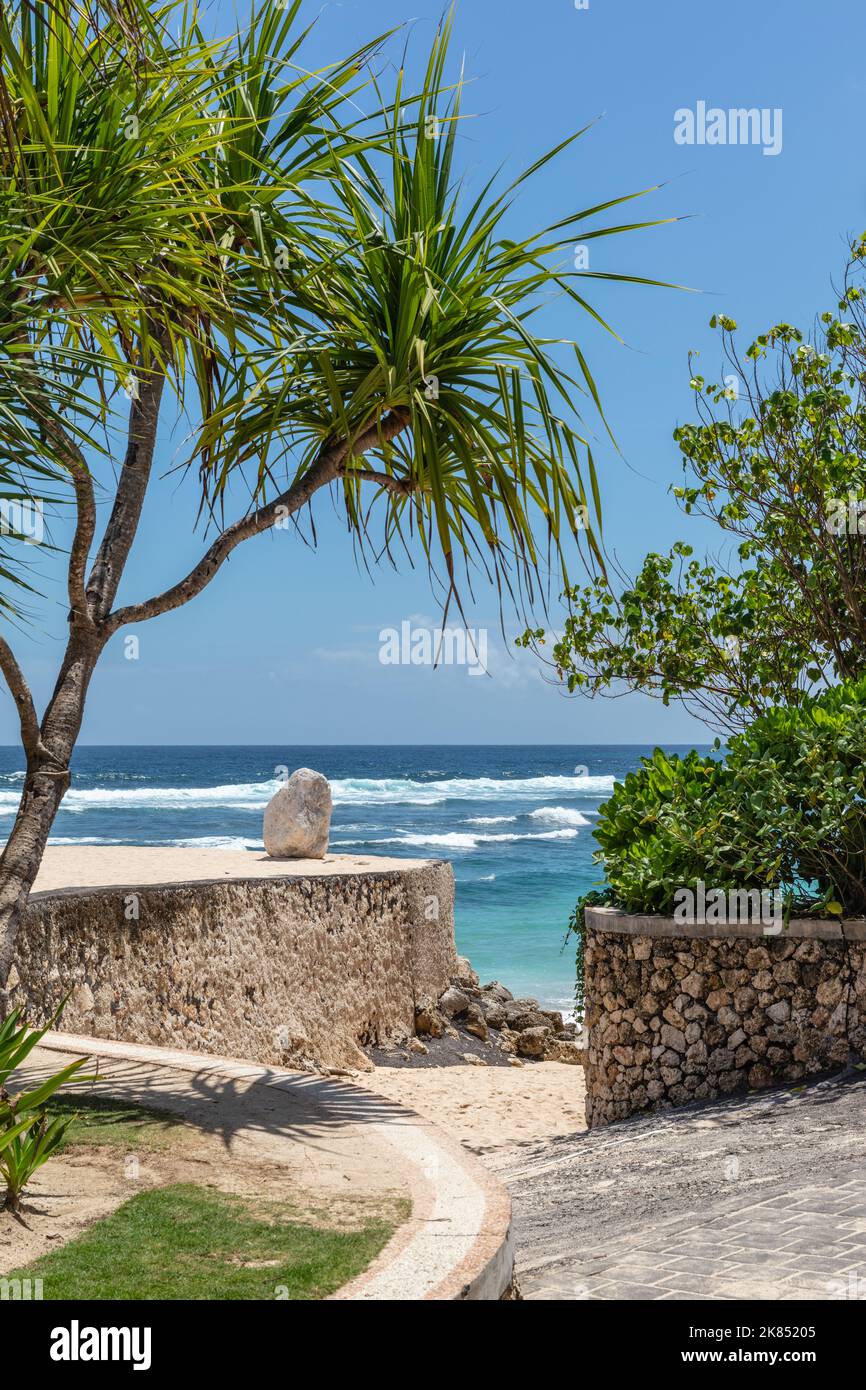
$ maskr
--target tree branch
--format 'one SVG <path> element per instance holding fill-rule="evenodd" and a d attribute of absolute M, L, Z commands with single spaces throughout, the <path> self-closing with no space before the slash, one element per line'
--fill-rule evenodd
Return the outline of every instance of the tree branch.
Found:
<path fill-rule="evenodd" d="M 372 470 L 359 470 L 351 469 L 341 466 L 337 471 L 338 477 L 350 477 L 362 482 L 371 482 L 375 483 L 384 489 L 395 494 L 408 496 L 419 490 L 419 484 L 409 479 L 400 479 L 388 474 Z"/>
<path fill-rule="evenodd" d="M 85 588 L 86 566 L 96 526 L 96 513 L 94 492 L 91 474 L 81 449 L 60 423 L 45 398 L 45 386 L 36 364 L 28 352 L 27 382 L 33 387 L 33 397 L 30 401 L 34 415 L 57 450 L 69 472 L 76 500 L 76 526 L 71 547 L 67 580 L 68 597 L 71 613 L 86 622 L 90 617 Z"/>
<path fill-rule="evenodd" d="M 84 457 L 77 445 L 58 424 L 45 425 L 46 433 L 54 437 L 55 443 L 67 457 L 67 463 L 76 499 L 76 525 L 70 550 L 67 581 L 68 596 L 71 615 L 87 623 L 90 616 L 85 586 L 87 563 L 96 527 L 96 509 L 92 479 Z"/>
<path fill-rule="evenodd" d="M 110 612 L 139 523 L 151 471 L 162 395 L 165 383 L 165 372 L 162 366 L 152 364 L 130 408 L 126 451 L 111 514 L 86 586 L 87 599 L 96 622 L 102 623 Z M 165 348 L 165 333 L 157 330 L 152 337 L 161 348 Z"/>
<path fill-rule="evenodd" d="M 318 490 L 340 477 L 347 454 L 359 458 L 370 448 L 395 438 L 407 425 L 410 417 L 407 409 L 399 408 L 392 411 L 386 419 L 371 426 L 353 442 L 345 441 L 322 448 L 305 474 L 273 501 L 248 514 L 221 533 L 187 576 L 169 589 L 145 602 L 117 610 L 106 619 L 103 630 L 109 637 L 123 625 L 142 621 L 182 606 L 209 584 L 230 554 L 241 542 L 272 527 L 278 519 L 293 515 L 305 505 Z"/>
<path fill-rule="evenodd" d="M 29 758 L 38 750 L 40 742 L 40 727 L 29 686 L 7 641 L 0 635 L 0 668 L 18 709 L 22 740 L 25 751 Z"/>

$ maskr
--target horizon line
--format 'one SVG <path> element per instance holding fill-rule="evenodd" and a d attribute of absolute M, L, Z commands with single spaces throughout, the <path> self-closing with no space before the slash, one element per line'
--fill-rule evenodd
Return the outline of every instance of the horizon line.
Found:
<path fill-rule="evenodd" d="M 227 742 L 209 743 L 159 742 L 137 743 L 98 743 L 78 742 L 75 749 L 88 748 L 240 748 L 244 749 L 287 748 L 360 748 L 391 749 L 450 748 L 562 748 L 575 749 L 599 747 L 619 747 L 623 748 L 655 746 L 692 748 L 711 745 L 695 742 L 648 740 L 626 742 L 610 740 L 582 743 L 557 743 L 525 742 L 483 743 L 476 741 L 456 743 L 441 742 L 435 743 L 329 743 L 307 742 L 302 743 L 270 742 L 249 744 Z M 0 744 L 0 749 L 21 751 L 21 744 Z"/>

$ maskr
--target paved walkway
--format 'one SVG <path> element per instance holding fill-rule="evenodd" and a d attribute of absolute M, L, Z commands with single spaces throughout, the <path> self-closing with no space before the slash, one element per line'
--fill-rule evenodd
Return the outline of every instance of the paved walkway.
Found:
<path fill-rule="evenodd" d="M 608 1128 L 526 1147 L 501 1150 L 486 1160 L 511 1189 L 514 1211 L 518 1277 L 523 1296 L 530 1300 L 635 1299 L 647 1300 L 724 1299 L 866 1299 L 866 1076 L 857 1073 L 809 1086 L 635 1119 Z"/>

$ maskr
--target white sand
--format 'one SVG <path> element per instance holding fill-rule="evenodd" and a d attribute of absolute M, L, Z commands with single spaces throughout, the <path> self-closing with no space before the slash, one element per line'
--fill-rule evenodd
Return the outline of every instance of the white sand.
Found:
<path fill-rule="evenodd" d="M 222 880 L 314 875 L 321 876 L 383 872 L 418 867 L 430 861 L 377 856 L 327 854 L 322 860 L 272 859 L 262 852 L 201 848 L 106 846 L 48 846 L 34 886 L 35 892 L 88 887 L 141 886 L 193 881 L 206 882 Z"/>
<path fill-rule="evenodd" d="M 481 1155 L 586 1129 L 584 1110 L 584 1072 L 581 1066 L 551 1062 L 526 1065 L 520 1068 L 461 1066 L 418 1068 L 377 1067 L 373 1073 L 358 1077 L 358 1084 L 412 1108 Z"/>

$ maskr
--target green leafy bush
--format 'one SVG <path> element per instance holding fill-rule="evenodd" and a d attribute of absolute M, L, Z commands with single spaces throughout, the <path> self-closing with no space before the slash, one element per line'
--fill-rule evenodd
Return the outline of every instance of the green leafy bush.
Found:
<path fill-rule="evenodd" d="M 772 709 L 730 740 L 724 757 L 669 756 L 658 750 L 616 786 L 611 798 L 601 808 L 595 834 L 600 847 L 595 860 L 604 864 L 610 900 L 628 911 L 672 913 L 676 890 L 703 881 L 709 887 L 777 890 L 802 913 L 866 915 L 866 679 L 834 688 L 815 698 L 806 697 L 800 707 Z"/>
<path fill-rule="evenodd" d="M 642 760 L 642 766 L 616 786 L 610 799 L 601 806 L 594 834 L 601 848 L 594 857 L 605 864 L 608 880 L 618 904 L 628 911 L 664 912 L 672 908 L 674 889 L 706 875 L 706 844 L 712 842 L 722 828 L 717 823 L 725 805 L 722 791 L 727 775 L 721 762 L 692 752 L 685 757 L 669 756 L 657 748 L 651 758 Z"/>
<path fill-rule="evenodd" d="M 866 673 L 866 548 L 863 543 L 866 472 L 866 238 L 854 241 L 839 301 L 804 333 L 789 322 L 777 322 L 742 351 L 734 319 L 715 314 L 709 324 L 720 331 L 724 380 L 708 381 L 697 370 L 690 375 L 697 419 L 673 432 L 682 457 L 683 478 L 671 489 L 687 516 L 700 516 L 719 529 L 707 555 L 695 554 L 686 536 L 664 553 L 650 552 L 631 578 L 615 562 L 568 592 L 568 615 L 553 645 L 553 665 L 568 689 L 616 695 L 626 688 L 655 694 L 666 704 L 676 699 L 716 729 L 739 732 L 774 706 L 796 706 L 831 683 L 858 680 Z M 529 646 L 544 643 L 544 632 L 528 633 Z"/>
<path fill-rule="evenodd" d="M 783 887 L 803 909 L 851 917 L 866 915 L 866 679 L 836 687 L 794 709 L 778 708 L 768 712 L 730 742 L 727 760 L 731 793 L 737 802 L 727 820 L 736 832 L 737 870 L 754 882 Z M 740 814 L 735 822 L 733 812 L 738 804 Z"/>

